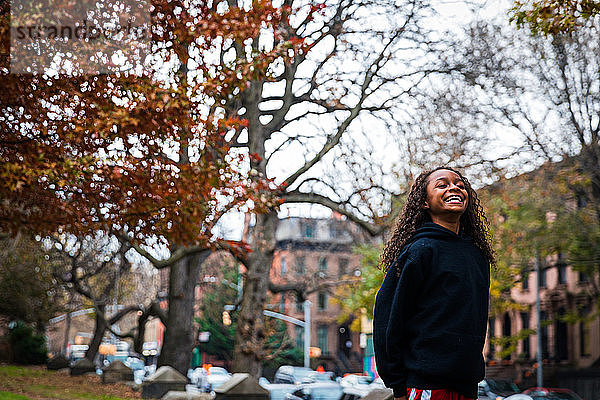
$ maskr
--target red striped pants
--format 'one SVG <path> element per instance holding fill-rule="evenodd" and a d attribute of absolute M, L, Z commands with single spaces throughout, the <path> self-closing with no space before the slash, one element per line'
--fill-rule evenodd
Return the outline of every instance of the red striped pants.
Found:
<path fill-rule="evenodd" d="M 444 389 L 425 389 L 407 388 L 407 400 L 476 400 L 473 398 L 469 398 L 452 391 Z"/>

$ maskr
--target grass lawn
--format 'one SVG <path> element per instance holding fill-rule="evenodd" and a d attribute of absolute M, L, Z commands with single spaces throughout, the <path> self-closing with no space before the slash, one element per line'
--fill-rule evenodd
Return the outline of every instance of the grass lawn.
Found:
<path fill-rule="evenodd" d="M 0 365 L 0 400 L 118 400 L 141 399 L 141 394 L 122 384 L 102 384 L 99 376 L 83 376 L 71 377 L 68 372 L 60 371 L 47 371 L 45 367 L 31 366 Z"/>

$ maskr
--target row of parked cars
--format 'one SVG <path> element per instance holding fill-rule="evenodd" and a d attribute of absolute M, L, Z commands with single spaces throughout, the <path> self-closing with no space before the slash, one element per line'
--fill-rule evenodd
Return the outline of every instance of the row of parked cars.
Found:
<path fill-rule="evenodd" d="M 337 377 L 330 371 L 315 371 L 309 368 L 285 365 L 280 367 L 275 374 L 273 382 L 269 382 L 266 378 L 260 378 L 259 383 L 270 392 L 270 400 L 358 400 L 373 390 L 385 388 L 381 379 L 373 379 L 369 376 L 358 374 L 348 374 L 343 377 Z M 577 394 L 567 389 L 537 388 L 531 388 L 521 392 L 515 384 L 509 381 L 489 379 L 486 378 L 478 384 L 478 400 L 582 400 Z M 205 392 L 210 392 L 222 385 L 233 376 L 226 369 L 219 367 L 199 368 L 189 371 L 188 377 L 193 385 Z"/>
<path fill-rule="evenodd" d="M 582 400 L 577 394 L 568 389 L 548 388 L 533 387 L 521 392 L 519 388 L 513 383 L 509 381 L 501 380 L 485 379 L 478 384 L 478 400 Z"/>
<path fill-rule="evenodd" d="M 309 368 L 290 366 L 282 366 L 277 370 L 272 384 L 263 377 L 260 381 L 261 385 L 269 391 L 271 400 L 355 400 L 362 397 L 374 389 L 385 387 L 380 379 L 374 380 L 367 376 L 354 374 L 348 374 L 343 377 L 336 377 L 332 372 L 324 371 L 315 371 Z"/>

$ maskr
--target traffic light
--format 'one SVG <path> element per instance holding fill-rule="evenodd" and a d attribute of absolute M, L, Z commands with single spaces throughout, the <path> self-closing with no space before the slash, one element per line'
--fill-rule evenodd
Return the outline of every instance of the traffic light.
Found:
<path fill-rule="evenodd" d="M 230 315 L 228 311 L 223 311 L 222 316 L 222 321 L 225 326 L 229 326 L 232 323 Z"/>

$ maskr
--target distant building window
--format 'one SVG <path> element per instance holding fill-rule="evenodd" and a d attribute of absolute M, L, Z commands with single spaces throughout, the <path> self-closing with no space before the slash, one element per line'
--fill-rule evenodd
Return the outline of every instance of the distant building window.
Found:
<path fill-rule="evenodd" d="M 563 263 L 559 263 L 558 265 L 557 263 L 558 275 L 558 283 L 561 284 L 565 284 L 567 283 L 566 276 L 566 265 Z"/>
<path fill-rule="evenodd" d="M 319 271 L 326 272 L 328 268 L 327 262 L 327 258 L 326 257 L 322 257 L 319 259 L 318 266 Z"/>
<path fill-rule="evenodd" d="M 280 308 L 280 312 L 284 313 L 285 311 L 285 293 L 281 293 L 280 303 L 279 310 Z"/>
<path fill-rule="evenodd" d="M 585 196 L 579 193 L 577 195 L 577 208 L 580 209 L 586 207 L 588 202 Z"/>
<path fill-rule="evenodd" d="M 306 271 L 305 261 L 306 263 L 306 261 L 304 256 L 299 256 L 295 258 L 295 266 L 296 274 L 299 275 L 304 275 Z"/>
<path fill-rule="evenodd" d="M 304 349 L 304 328 L 296 325 L 295 328 L 296 347 L 300 349 Z"/>
<path fill-rule="evenodd" d="M 317 345 L 321 350 L 322 354 L 327 354 L 328 352 L 328 326 L 326 325 L 319 325 L 317 328 Z"/>
<path fill-rule="evenodd" d="M 489 324 L 488 334 L 490 339 L 494 338 L 495 338 L 495 318 L 491 317 L 488 322 Z M 495 346 L 492 342 L 491 339 L 490 341 L 489 348 L 487 358 L 491 360 L 492 359 L 494 359 L 495 353 Z"/>
<path fill-rule="evenodd" d="M 529 336 L 527 336 L 523 339 L 522 344 L 522 353 L 526 359 L 530 359 L 530 341 Z M 528 312 L 521 312 L 520 314 L 521 320 L 522 330 L 528 330 L 530 326 L 530 317 Z"/>
<path fill-rule="evenodd" d="M 313 238 L 314 236 L 314 224 L 310 222 L 306 222 L 302 224 L 302 233 L 303 237 L 308 238 Z"/>
<path fill-rule="evenodd" d="M 546 280 L 547 270 L 546 268 L 543 268 L 539 270 L 539 279 L 538 277 L 539 287 L 541 288 L 545 288 L 547 284 Z"/>
<path fill-rule="evenodd" d="M 589 280 L 589 278 L 587 274 L 583 272 L 579 271 L 578 274 L 578 281 L 581 282 L 588 282 Z"/>
<path fill-rule="evenodd" d="M 331 239 L 339 238 L 344 236 L 344 231 L 342 227 L 337 223 L 331 223 L 329 227 L 330 236 L 330 240 Z"/>
<path fill-rule="evenodd" d="M 590 346 L 590 332 L 589 325 L 584 320 L 579 323 L 580 348 L 580 354 L 583 358 L 591 355 Z M 589 314 L 589 307 L 586 307 L 582 312 L 582 316 L 585 317 Z"/>
<path fill-rule="evenodd" d="M 296 312 L 302 312 L 303 310 L 303 303 L 299 297 L 297 295 L 296 299 L 296 303 L 295 301 L 296 307 Z"/>
<path fill-rule="evenodd" d="M 549 357 L 548 346 L 548 328 L 547 323 L 545 323 L 547 319 L 547 315 L 545 311 L 541 311 L 540 314 L 541 333 L 542 351 L 542 358 L 546 359 Z"/>
<path fill-rule="evenodd" d="M 348 270 L 349 260 L 346 258 L 340 258 L 338 262 L 338 276 L 341 277 L 344 275 L 346 275 Z"/>
<path fill-rule="evenodd" d="M 287 262 L 285 256 L 282 256 L 281 259 L 281 276 L 284 276 L 287 272 Z"/>
<path fill-rule="evenodd" d="M 528 290 L 529 288 L 529 277 L 530 275 L 528 271 L 523 271 L 522 279 L 521 284 L 522 282 L 522 290 Z"/>
<path fill-rule="evenodd" d="M 512 332 L 512 326 L 511 319 L 509 313 L 505 313 L 503 320 L 502 333 L 503 338 L 507 338 L 511 336 Z M 510 344 L 506 343 L 503 347 L 503 352 L 506 352 L 509 348 Z M 502 359 L 506 360 L 510 360 L 511 358 L 511 354 L 509 353 Z"/>
<path fill-rule="evenodd" d="M 318 309 L 321 310 L 326 310 L 328 305 L 328 297 L 326 292 L 319 292 L 318 295 Z"/>

